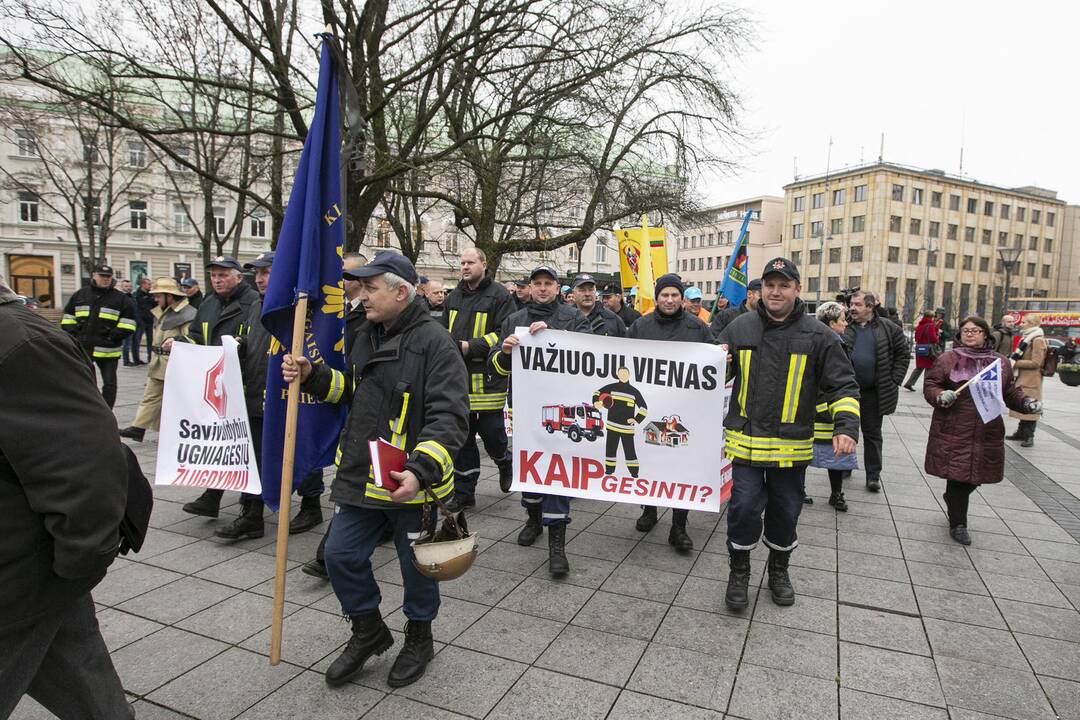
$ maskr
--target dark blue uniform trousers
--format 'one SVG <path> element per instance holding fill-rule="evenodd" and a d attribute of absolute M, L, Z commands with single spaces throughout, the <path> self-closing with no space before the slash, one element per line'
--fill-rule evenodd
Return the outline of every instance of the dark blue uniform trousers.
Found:
<path fill-rule="evenodd" d="M 547 526 L 559 524 L 570 524 L 570 496 L 565 496 L 523 492 L 521 498 L 521 505 L 528 510 L 538 504 L 541 506 L 542 518 L 542 525 Z"/>
<path fill-rule="evenodd" d="M 325 562 L 333 589 L 342 606 L 343 613 L 350 617 L 377 610 L 381 600 L 381 594 L 373 574 L 371 556 L 387 523 L 392 527 L 404 586 L 404 614 L 409 620 L 430 621 L 436 617 L 440 603 L 438 583 L 420 573 L 413 564 L 413 553 L 409 543 L 420 535 L 422 518 L 422 505 L 397 506 L 386 510 L 340 504 L 336 508 L 325 547 Z"/>
<path fill-rule="evenodd" d="M 744 465 L 736 462 L 733 466 L 732 493 L 727 513 L 728 525 L 728 541 L 735 550 L 748 550 L 754 548 L 764 532 L 763 542 L 773 550 L 788 551 L 798 546 L 796 528 L 804 497 L 805 467 L 781 468 L 769 468 Z"/>

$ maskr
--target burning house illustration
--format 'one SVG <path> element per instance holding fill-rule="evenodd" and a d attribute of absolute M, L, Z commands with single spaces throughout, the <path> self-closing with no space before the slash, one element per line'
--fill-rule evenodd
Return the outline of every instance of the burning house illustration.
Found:
<path fill-rule="evenodd" d="M 649 422 L 644 429 L 645 443 L 670 447 L 686 446 L 689 442 L 689 430 L 682 424 L 678 415 L 664 416 L 660 421 Z"/>

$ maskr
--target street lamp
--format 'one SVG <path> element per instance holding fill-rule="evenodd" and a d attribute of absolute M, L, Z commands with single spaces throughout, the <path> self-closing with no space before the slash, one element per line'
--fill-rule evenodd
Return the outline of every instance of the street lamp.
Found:
<path fill-rule="evenodd" d="M 1004 295 L 1002 303 L 1001 314 L 998 319 L 1000 321 L 1005 312 L 1010 293 L 1011 278 L 1014 266 L 1017 262 L 1022 251 L 1018 245 L 1014 247 L 1004 247 L 998 248 L 999 255 L 1004 267 L 1005 275 Z"/>

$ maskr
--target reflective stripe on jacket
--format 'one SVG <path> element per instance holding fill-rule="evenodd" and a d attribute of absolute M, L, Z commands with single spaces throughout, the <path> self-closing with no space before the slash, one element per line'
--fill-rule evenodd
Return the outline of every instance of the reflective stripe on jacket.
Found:
<path fill-rule="evenodd" d="M 468 403 L 471 411 L 501 411 L 505 405 L 507 385 L 505 377 L 493 371 L 487 360 L 492 349 L 499 341 L 499 329 L 513 311 L 512 297 L 502 284 L 494 282 L 490 276 L 485 276 L 475 289 L 470 289 L 464 281 L 447 294 L 443 307 L 443 313 L 437 320 L 447 328 L 458 347 L 463 342 L 467 342 L 469 350 L 463 356 L 469 375 Z"/>
<path fill-rule="evenodd" d="M 98 288 L 91 284 L 79 290 L 71 296 L 65 306 L 61 327 L 75 336 L 83 347 L 92 357 L 104 359 L 120 358 L 124 339 L 136 330 L 135 305 L 132 298 L 114 287 Z"/>

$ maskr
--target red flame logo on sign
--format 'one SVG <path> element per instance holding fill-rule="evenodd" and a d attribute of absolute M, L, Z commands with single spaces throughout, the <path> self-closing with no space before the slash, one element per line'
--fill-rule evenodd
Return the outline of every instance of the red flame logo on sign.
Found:
<path fill-rule="evenodd" d="M 206 372 L 204 388 L 204 400 L 217 414 L 221 418 L 225 417 L 227 406 L 227 397 L 225 385 L 224 355 Z"/>

